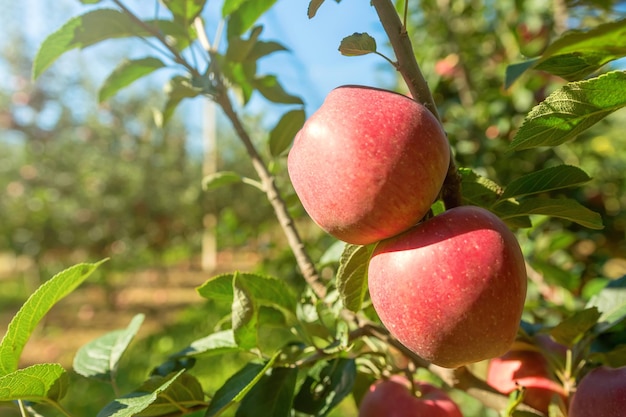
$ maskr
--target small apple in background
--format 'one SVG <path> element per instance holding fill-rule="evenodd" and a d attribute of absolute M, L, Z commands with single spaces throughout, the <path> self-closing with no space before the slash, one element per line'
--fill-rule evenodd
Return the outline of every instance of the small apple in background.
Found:
<path fill-rule="evenodd" d="M 511 346 L 517 333 L 524 304 L 527 284 L 524 258 L 515 236 L 497 216 L 482 208 L 470 206 L 462 206 L 451 209 L 420 224 L 405 233 L 379 243 L 373 253 L 368 270 L 369 291 L 373 305 L 382 322 L 394 337 L 419 356 L 439 366 L 451 368 L 503 355 Z"/>
<path fill-rule="evenodd" d="M 339 239 L 352 244 L 370 244 L 403 232 L 422 219 L 438 196 L 449 167 L 450 151 L 445 133 L 437 119 L 422 105 L 410 98 L 394 92 L 362 86 L 342 86 L 331 91 L 320 108 L 309 118 L 296 136 L 288 157 L 288 172 L 294 188 L 308 214 L 322 229 Z"/>
<path fill-rule="evenodd" d="M 489 364 L 487 375 L 487 383 L 504 394 L 509 394 L 520 386 L 525 388 L 524 403 L 546 414 L 554 395 L 562 398 L 563 404 L 567 404 L 567 394 L 564 387 L 558 381 L 546 356 L 550 354 L 560 357 L 561 361 L 564 360 L 566 347 L 553 341 L 548 335 L 538 335 L 537 340 L 538 349 L 531 351 L 531 347 L 511 350 L 502 356 L 492 359 Z"/>
<path fill-rule="evenodd" d="M 626 366 L 618 368 L 611 368 L 604 366 L 592 370 L 581 379 L 570 403 L 569 413 L 569 417 L 622 417 L 626 416 Z"/>
<path fill-rule="evenodd" d="M 424 382 L 416 382 L 415 387 L 419 392 L 419 396 L 414 395 L 411 391 L 410 383 L 407 379 L 398 375 L 394 375 L 388 379 L 378 381 L 372 385 L 363 398 L 359 407 L 359 417 L 463 417 L 458 407 L 443 390 Z"/>

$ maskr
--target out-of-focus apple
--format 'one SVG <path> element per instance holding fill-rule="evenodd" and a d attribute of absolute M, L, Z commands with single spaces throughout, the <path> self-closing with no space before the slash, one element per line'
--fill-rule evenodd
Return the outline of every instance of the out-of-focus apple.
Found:
<path fill-rule="evenodd" d="M 531 351 L 530 347 L 512 350 L 501 356 L 490 361 L 487 376 L 487 382 L 502 393 L 508 394 L 520 387 L 525 387 L 524 403 L 546 414 L 554 396 L 563 398 L 563 404 L 567 403 L 567 394 L 562 384 L 557 381 L 550 364 L 543 352 L 564 358 L 564 351 L 565 347 L 553 341 L 546 335 L 540 335 L 537 339 L 537 349 Z"/>
<path fill-rule="evenodd" d="M 451 209 L 420 224 L 399 236 L 380 242 L 373 253 L 368 270 L 370 295 L 374 307 L 385 327 L 405 346 L 423 358 L 439 366 L 451 368 L 499 356 L 509 350 L 516 336 L 524 304 L 527 284 L 524 258 L 515 236 L 497 216 L 482 208 L 470 206 L 462 206 Z"/>
<path fill-rule="evenodd" d="M 445 133 L 437 119 L 422 105 L 410 98 L 390 91 L 360 86 L 342 86 L 331 91 L 320 108 L 309 118 L 296 136 L 288 157 L 288 172 L 295 190 L 308 214 L 322 229 L 341 240 L 354 244 L 369 244 L 398 234 L 413 226 L 427 213 L 439 194 L 449 166 L 450 150 Z"/>
<path fill-rule="evenodd" d="M 447 394 L 446 392 L 434 386 L 424 382 L 416 382 L 415 387 L 419 392 L 417 396 L 411 392 L 409 381 L 403 377 L 395 375 L 388 379 L 378 381 L 372 385 L 363 398 L 359 407 L 359 417 L 463 417 L 458 407 Z"/>
<path fill-rule="evenodd" d="M 626 366 L 618 368 L 611 368 L 603 366 L 591 371 L 582 378 L 573 396 L 569 410 L 569 417 L 622 417 L 626 415 Z"/>

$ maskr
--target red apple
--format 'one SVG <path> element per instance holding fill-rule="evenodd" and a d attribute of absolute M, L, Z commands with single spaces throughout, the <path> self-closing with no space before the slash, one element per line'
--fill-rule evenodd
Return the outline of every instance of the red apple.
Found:
<path fill-rule="evenodd" d="M 603 366 L 591 371 L 582 378 L 574 394 L 570 404 L 569 417 L 622 417 L 626 415 L 626 366 L 618 368 L 611 368 Z"/>
<path fill-rule="evenodd" d="M 390 91 L 360 86 L 343 86 L 332 91 L 318 110 L 310 117 L 296 136 L 288 157 L 288 171 L 295 190 L 308 214 L 322 229 L 341 240 L 355 244 L 368 244 L 399 234 L 417 223 L 429 210 L 439 193 L 449 167 L 450 151 L 446 136 L 438 120 L 423 106 L 410 98 Z"/>
<path fill-rule="evenodd" d="M 513 343 L 518 329 L 526 295 L 526 273 L 523 255 L 515 236 L 497 216 L 480 207 L 462 206 L 451 209 L 420 224 L 399 236 L 380 242 L 373 253 L 369 267 L 369 289 L 372 303 L 382 322 L 397 339 L 416 354 L 437 365 L 450 368 L 499 356 L 505 353 Z"/>
<path fill-rule="evenodd" d="M 359 417 L 463 417 L 458 407 L 444 391 L 432 385 L 422 382 L 416 382 L 415 384 L 420 396 L 415 396 L 410 389 L 410 385 L 407 379 L 399 376 L 393 376 L 389 379 L 377 381 L 364 396 L 359 407 Z"/>
<path fill-rule="evenodd" d="M 554 396 L 561 397 L 566 405 L 567 393 L 562 385 L 557 380 L 547 359 L 542 350 L 516 349 L 508 352 L 502 356 L 492 359 L 489 364 L 487 376 L 487 382 L 499 391 L 505 394 L 509 394 L 520 386 L 525 388 L 524 403 L 546 414 Z M 539 338 L 537 345 L 546 347 L 550 351 L 546 354 L 552 354 L 564 357 L 564 346 L 558 344 L 545 336 L 549 340 L 544 342 L 543 338 Z"/>

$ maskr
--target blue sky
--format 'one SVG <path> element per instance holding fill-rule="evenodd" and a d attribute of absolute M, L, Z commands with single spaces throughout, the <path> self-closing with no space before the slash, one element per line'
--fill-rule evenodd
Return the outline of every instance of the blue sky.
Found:
<path fill-rule="evenodd" d="M 265 27 L 260 39 L 278 41 L 288 48 L 290 52 L 279 52 L 262 59 L 259 64 L 259 74 L 277 74 L 286 90 L 303 98 L 308 116 L 318 108 L 330 90 L 342 84 L 359 84 L 385 87 L 393 83 L 393 72 L 386 61 L 374 54 L 358 57 L 344 57 L 338 51 L 338 46 L 343 38 L 357 32 L 367 32 L 377 40 L 379 50 L 385 50 L 386 38 L 373 7 L 366 0 L 343 0 L 339 5 L 333 0 L 327 0 L 312 20 L 307 17 L 308 0 L 278 0 L 272 9 L 262 17 L 260 23 Z M 0 0 L 0 24 L 8 30 L 23 31 L 29 43 L 28 54 L 32 57 L 41 42 L 71 17 L 83 13 L 88 9 L 75 0 L 55 0 L 54 4 L 41 0 L 26 0 L 19 2 Z M 54 64 L 60 72 L 70 74 L 78 68 L 88 67 L 95 84 L 100 83 L 125 55 L 134 58 L 145 56 L 152 52 L 139 44 L 130 48 L 122 41 L 113 41 L 100 44 L 82 51 L 73 51 L 64 55 Z M 271 127 L 285 109 L 257 97 L 248 105 L 252 112 L 266 114 L 266 127 Z M 195 101 L 184 106 L 178 113 L 186 118 L 194 142 L 199 132 L 199 104 Z M 205 16 L 208 35 L 213 38 L 219 20 L 222 0 L 208 0 Z M 154 13 L 154 0 L 125 0 L 125 4 L 140 15 L 152 17 Z M 84 112 L 98 111 L 95 97 L 77 97 L 76 110 Z M 167 74 L 151 77 L 152 83 L 161 85 L 167 80 Z M 0 87 L 11 89 L 11 80 L 4 77 Z M 113 2 L 105 1 L 96 7 L 114 7 Z M 132 87 L 123 93 L 132 94 Z M 0 65 L 0 75 L 3 69 Z"/>

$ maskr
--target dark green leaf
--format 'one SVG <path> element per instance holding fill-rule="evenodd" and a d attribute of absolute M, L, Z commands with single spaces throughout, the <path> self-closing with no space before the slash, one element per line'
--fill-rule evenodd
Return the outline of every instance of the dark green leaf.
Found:
<path fill-rule="evenodd" d="M 287 284 L 283 281 L 276 278 L 254 274 L 244 273 L 237 273 L 237 279 L 244 283 L 245 286 L 258 305 L 276 308 L 283 311 L 294 312 L 297 304 L 297 299 Z M 223 274 L 212 278 L 196 289 L 203 298 L 227 301 L 233 301 L 233 274 Z"/>
<path fill-rule="evenodd" d="M 309 374 L 300 389 L 294 400 L 294 408 L 299 411 L 321 417 L 326 415 L 348 395 L 352 392 L 356 376 L 356 367 L 354 359 L 339 358 L 328 362 L 318 375 L 313 374 Z"/>
<path fill-rule="evenodd" d="M 591 352 L 587 358 L 590 362 L 599 363 L 612 367 L 617 368 L 624 366 L 626 366 L 626 345 L 621 345 L 607 352 Z"/>
<path fill-rule="evenodd" d="M 619 57 L 617 56 L 608 56 L 604 53 L 600 51 L 589 51 L 583 54 L 575 53 L 554 56 L 538 64 L 535 68 L 561 77 L 569 81 L 574 81 L 581 80 L 592 74 L 609 62 Z"/>
<path fill-rule="evenodd" d="M 529 60 L 518 63 L 512 64 L 506 67 L 505 74 L 504 88 L 507 89 L 525 72 L 536 64 L 539 58 L 529 59 Z"/>
<path fill-rule="evenodd" d="M 275 417 L 287 417 L 291 416 L 291 409 L 298 373 L 298 369 L 294 367 L 289 368 L 283 367 L 272 368 L 270 375 L 264 375 L 260 381 L 255 385 L 243 399 L 235 415 L 237 417 L 255 417 L 259 415 L 259 410 L 263 410 L 263 415 Z"/>
<path fill-rule="evenodd" d="M 222 11 L 222 15 L 228 18 L 227 35 L 229 40 L 236 36 L 240 36 L 252 27 L 257 20 L 268 10 L 275 4 L 276 0 L 230 0 L 225 2 Z"/>
<path fill-rule="evenodd" d="M 107 39 L 132 36 L 143 33 L 143 29 L 126 14 L 114 9 L 97 9 L 73 18 L 68 21 L 58 30 L 47 37 L 42 43 L 35 57 L 33 65 L 33 78 L 37 79 L 41 74 L 47 68 L 64 53 L 76 48 L 84 48 Z"/>
<path fill-rule="evenodd" d="M 122 89 L 138 79 L 151 73 L 158 69 L 162 68 L 166 65 L 162 61 L 154 57 L 148 57 L 140 59 L 132 60 L 127 60 L 121 63 L 109 76 L 104 82 L 99 92 L 99 101 L 102 102 L 106 100 Z"/>
<path fill-rule="evenodd" d="M 588 209 L 576 201 L 571 199 L 530 198 L 522 201 L 516 206 L 510 206 L 512 210 L 505 212 L 499 210 L 498 214 L 504 219 L 520 216 L 539 215 L 544 215 L 564 219 L 574 222 L 591 229 L 603 229 L 602 217 L 599 214 Z"/>
<path fill-rule="evenodd" d="M 366 33 L 355 33 L 342 39 L 339 48 L 340 53 L 345 56 L 358 56 L 377 52 L 377 47 L 375 39 Z"/>
<path fill-rule="evenodd" d="M 12 319 L 0 344 L 0 376 L 10 373 L 17 370 L 20 356 L 26 343 L 30 337 L 34 329 L 46 313 L 59 301 L 70 293 L 96 270 L 104 261 L 92 264 L 84 263 L 73 266 L 59 273 L 43 284 L 31 295 Z"/>
<path fill-rule="evenodd" d="M 514 64 L 507 69 L 506 86 L 510 86 L 525 70 L 534 67 L 562 77 L 571 81 L 580 80 L 591 74 L 610 61 L 626 56 L 626 20 L 621 20 L 600 25 L 588 31 L 568 31 L 550 45 L 544 52 L 541 57 L 518 64 Z"/>
<path fill-rule="evenodd" d="M 194 376 L 184 373 L 169 384 L 166 389 L 158 394 L 156 399 L 145 409 L 137 414 L 132 414 L 138 417 L 150 417 L 174 415 L 180 415 L 181 410 L 191 410 L 198 407 L 206 406 L 205 397 L 202 386 Z M 166 376 L 153 376 L 135 391 L 140 393 L 149 392 L 153 392 L 159 389 L 163 384 L 168 382 L 172 375 Z"/>
<path fill-rule="evenodd" d="M 238 275 L 236 272 L 233 277 L 233 299 L 231 311 L 232 317 L 232 327 L 235 340 L 238 346 L 244 349 L 251 349 L 257 346 L 258 338 L 258 308 L 255 304 L 253 297 L 245 285 L 245 279 L 238 279 Z"/>
<path fill-rule="evenodd" d="M 242 400 L 243 398 L 261 379 L 272 366 L 279 355 L 277 352 L 266 364 L 250 363 L 246 364 L 242 369 L 228 379 L 221 388 L 219 388 L 212 398 L 207 411 L 204 417 L 211 417 L 219 415 L 226 409 L 232 405 Z"/>
<path fill-rule="evenodd" d="M 374 246 L 362 246 L 347 244 L 341 256 L 336 279 L 336 284 L 345 308 L 355 312 L 360 311 L 367 289 L 368 265 Z"/>
<path fill-rule="evenodd" d="M 304 110 L 292 110 L 292 111 L 285 113 L 270 133 L 269 142 L 270 154 L 275 157 L 279 156 L 288 149 L 298 131 L 301 129 L 305 121 L 305 114 Z"/>
<path fill-rule="evenodd" d="M 566 319 L 550 330 L 550 334 L 557 342 L 570 347 L 574 345 L 584 337 L 586 333 L 592 329 L 597 323 L 601 315 L 597 308 L 593 307 L 575 313 L 574 315 Z"/>
<path fill-rule="evenodd" d="M 614 71 L 589 80 L 568 84 L 553 93 L 529 113 L 510 146 L 513 149 L 518 150 L 544 146 L 557 146 L 573 138 L 610 114 L 626 105 L 626 71 Z"/>
<path fill-rule="evenodd" d="M 589 300 L 587 307 L 596 307 L 601 313 L 596 330 L 599 333 L 604 332 L 626 318 L 626 275 L 622 278 L 612 281 L 603 289 Z"/>
<path fill-rule="evenodd" d="M 497 184 L 489 179 L 479 175 L 470 169 L 466 168 L 462 168 L 458 171 L 461 177 L 461 183 L 462 197 L 465 204 L 473 205 L 487 208 L 492 206 L 498 199 L 502 191 L 501 187 Z"/>
<path fill-rule="evenodd" d="M 261 77 L 255 78 L 252 82 L 253 87 L 257 89 L 265 98 L 274 103 L 291 104 L 304 104 L 301 98 L 287 93 L 278 81 L 277 77 L 273 75 L 267 75 Z"/>
<path fill-rule="evenodd" d="M 138 390 L 120 398 L 116 399 L 105 406 L 97 415 L 97 417 L 129 417 L 137 415 L 145 410 L 156 401 L 160 394 L 166 391 L 182 374 L 184 370 L 172 374 L 168 377 L 159 379 L 159 385 L 153 387 L 147 392 L 144 390 Z"/>
<path fill-rule="evenodd" d="M 58 364 L 38 364 L 22 369 L 16 370 L 10 373 L 0 376 L 0 402 L 6 402 L 20 400 L 36 402 L 42 402 L 48 400 L 58 401 L 64 397 L 67 391 L 69 384 L 69 378 L 66 372 L 62 366 Z"/>
<path fill-rule="evenodd" d="M 591 179 L 584 171 L 577 167 L 565 165 L 561 165 L 540 170 L 523 176 L 512 181 L 505 189 L 501 196 L 502 200 L 513 198 L 519 198 L 525 196 L 579 185 L 589 181 Z"/>
<path fill-rule="evenodd" d="M 120 358 L 138 331 L 144 319 L 144 314 L 139 314 L 134 317 L 129 325 L 126 329 L 113 331 L 106 334 L 90 342 L 79 349 L 74 359 L 73 367 L 76 372 L 84 377 L 97 379 L 106 381 L 110 381 L 117 368 Z"/>

